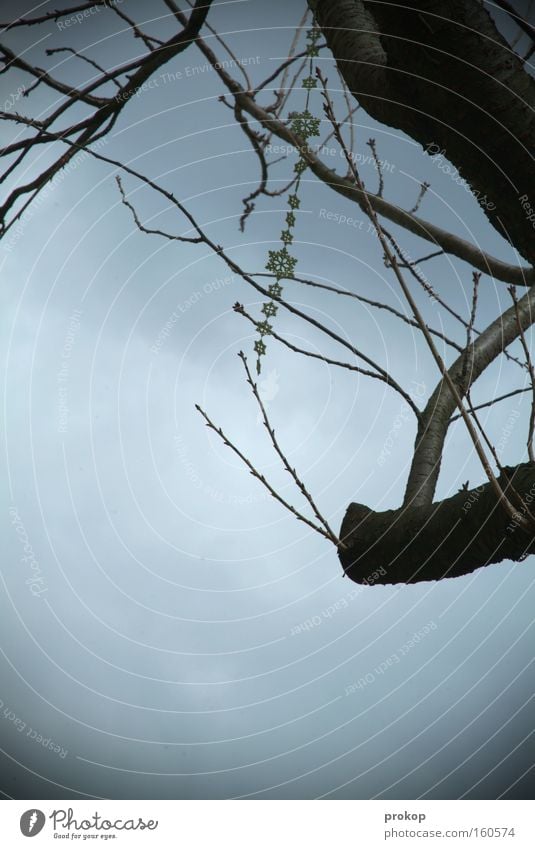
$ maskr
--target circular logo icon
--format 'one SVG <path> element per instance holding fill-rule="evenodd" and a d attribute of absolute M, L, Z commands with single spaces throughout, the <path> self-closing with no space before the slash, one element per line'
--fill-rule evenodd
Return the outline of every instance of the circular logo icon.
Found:
<path fill-rule="evenodd" d="M 23 835 L 27 837 L 33 837 L 40 833 L 44 826 L 46 821 L 45 814 L 41 811 L 37 809 L 30 809 L 23 813 L 20 819 L 20 828 Z"/>

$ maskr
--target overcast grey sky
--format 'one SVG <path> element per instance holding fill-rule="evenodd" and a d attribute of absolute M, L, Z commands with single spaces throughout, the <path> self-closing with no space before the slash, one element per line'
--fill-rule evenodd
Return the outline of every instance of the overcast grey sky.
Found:
<path fill-rule="evenodd" d="M 236 353 L 243 348 L 254 366 L 252 325 L 231 310 L 237 300 L 259 316 L 260 297 L 203 246 L 172 243 L 140 234 L 120 200 L 113 167 L 81 156 L 0 248 L 3 398 L 0 723 L 3 795 L 16 798 L 496 798 L 530 798 L 533 755 L 533 563 L 505 564 L 435 584 L 360 588 L 343 577 L 334 548 L 284 511 L 205 425 L 193 405 L 198 402 L 292 503 L 307 509 L 272 452 Z M 176 193 L 215 240 L 249 271 L 263 271 L 269 249 L 278 247 L 286 199 L 261 199 L 243 234 L 239 230 L 242 197 L 256 185 L 259 166 L 227 107 L 218 102 L 221 84 L 193 46 L 155 74 L 156 85 L 131 101 L 100 152 L 131 164 Z M 292 354 L 271 341 L 259 384 L 278 439 L 335 529 L 352 499 L 380 510 L 400 505 L 416 429 L 401 399 L 383 384 Z M 305 173 L 295 233 L 299 273 L 406 308 L 359 209 Z M 420 213 L 512 262 L 514 258 L 466 191 L 440 170 L 409 137 L 377 125 L 361 110 L 354 115 L 358 150 L 364 160 L 372 135 L 385 165 L 385 196 L 409 208 L 416 200 L 420 180 L 432 183 Z M 286 296 L 379 360 L 412 394 L 431 394 L 437 371 L 417 332 L 370 307 L 287 283 Z M 208 16 L 256 81 L 266 78 L 286 54 L 305 3 L 247 1 L 217 3 Z M 76 46 L 109 67 L 135 50 L 119 18 L 107 9 L 66 30 L 50 24 L 45 43 L 30 48 L 36 57 L 45 47 Z M 496 405 L 484 418 L 505 464 L 524 460 L 529 395 Z M 461 425 L 451 427 L 437 498 L 484 479 Z M 423 267 L 433 287 L 468 317 L 471 298 L 471 267 L 442 257 Z M 129 176 L 123 181 L 144 220 L 183 234 L 187 223 Z M 343 358 L 343 353 L 311 327 L 280 310 L 276 329 L 296 345 Z M 474 391 L 474 399 L 487 400 L 523 383 L 521 371 L 503 360 L 487 372 Z M 482 278 L 478 323 L 484 327 L 509 301 L 505 284 Z M 419 300 L 431 325 L 465 338 L 423 292 Z M 77 84 L 92 70 L 60 53 L 56 74 Z M 413 258 L 429 253 L 429 245 L 391 227 Z M 123 8 L 142 22 L 159 5 L 123 0 Z M 335 93 L 340 84 L 326 50 L 319 61 Z M 275 180 L 285 183 L 294 161 L 291 156 L 272 169 Z M 44 35 L 33 31 L 9 35 L 18 49 Z M 360 171 L 371 191 L 378 185 L 374 167 L 363 160 Z M 13 79 L 2 75 L 2 101 L 13 95 Z M 173 26 L 164 18 L 146 27 L 163 35 Z M 34 99 L 36 114 L 50 102 L 39 89 Z M 35 173 L 48 155 L 43 147 L 29 169 Z M 330 167 L 345 170 L 336 149 Z M 16 4 L 17 15 L 32 9 L 27 2 Z"/>

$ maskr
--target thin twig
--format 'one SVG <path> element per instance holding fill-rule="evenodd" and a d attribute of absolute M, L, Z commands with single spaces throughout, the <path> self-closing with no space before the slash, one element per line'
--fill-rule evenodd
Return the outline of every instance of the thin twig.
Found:
<path fill-rule="evenodd" d="M 416 213 L 419 209 L 422 202 L 431 184 L 425 181 L 420 184 L 420 189 L 419 194 L 415 203 L 415 205 L 408 211 L 412 214 Z"/>
<path fill-rule="evenodd" d="M 232 450 L 242 461 L 247 467 L 252 475 L 257 478 L 273 497 L 300 521 L 304 522 L 315 531 L 330 541 L 333 542 L 327 531 L 316 525 L 301 513 L 281 496 L 271 485 L 267 480 L 253 465 L 250 461 L 230 440 L 225 434 L 221 427 L 216 426 L 211 420 L 205 411 L 196 403 L 195 407 L 204 418 L 207 426 L 215 432 L 222 439 L 224 444 Z"/>
<path fill-rule="evenodd" d="M 478 272 L 473 272 L 473 286 L 471 310 L 468 323 L 466 327 L 466 336 L 465 355 L 462 370 L 462 384 L 464 385 L 466 379 L 470 354 L 473 353 L 472 338 L 472 334 L 475 322 L 477 308 L 478 292 L 479 283 L 482 275 Z"/>
<path fill-rule="evenodd" d="M 295 345 L 271 329 L 270 337 L 281 343 L 290 350 L 301 355 L 319 360 L 329 365 L 353 371 L 367 377 L 388 383 L 382 376 L 356 365 L 345 362 L 332 359 L 325 355 L 303 349 Z M 234 311 L 246 318 L 257 328 L 260 322 L 255 319 L 247 312 L 242 304 L 238 302 L 233 305 Z"/>
<path fill-rule="evenodd" d="M 403 262 L 399 261 L 397 265 L 401 268 L 405 268 L 409 269 L 412 267 L 417 267 L 423 263 L 439 256 L 444 256 L 446 251 L 442 250 L 435 251 L 413 261 Z"/>
<path fill-rule="evenodd" d="M 426 278 L 418 269 L 416 263 L 406 259 L 406 254 L 401 248 L 392 234 L 382 225 L 382 231 L 394 249 L 397 256 L 396 261 L 398 268 L 406 268 L 413 277 L 417 280 L 428 296 L 434 300 L 445 310 L 465 327 L 467 326 L 466 320 L 452 308 L 447 303 L 435 290 Z M 390 261 L 387 255 L 385 255 L 385 264 L 389 267 Z"/>
<path fill-rule="evenodd" d="M 164 42 L 157 38 L 148 35 L 142 31 L 137 23 L 119 7 L 114 4 L 109 6 L 131 29 L 135 38 L 142 40 L 146 47 L 151 52 L 162 46 Z"/>
<path fill-rule="evenodd" d="M 382 171 L 382 167 L 377 153 L 376 140 L 372 138 L 370 138 L 367 143 L 371 150 L 374 161 L 378 174 L 379 184 L 377 194 L 379 197 L 383 197 L 384 187 L 384 180 Z"/>
<path fill-rule="evenodd" d="M 261 83 L 254 87 L 254 89 L 251 93 L 252 97 L 264 89 L 280 75 L 285 69 L 298 60 L 308 56 L 307 49 L 294 55 L 290 55 L 280 66 L 265 79 Z M 327 46 L 324 44 L 319 46 Z"/>
<path fill-rule="evenodd" d="M 409 272 L 419 283 L 430 298 L 434 300 L 447 312 L 466 328 L 468 327 L 468 321 L 447 304 L 447 303 L 434 289 L 427 279 L 418 270 L 419 261 L 412 262 L 405 259 L 405 251 L 404 253 L 393 236 L 382 224 L 382 231 L 392 245 L 398 257 L 405 260 L 403 262 L 397 261 L 398 268 L 406 268 Z M 503 353 L 505 358 L 523 368 L 525 366 L 514 356 L 504 349 Z M 422 260 L 429 259 L 444 253 L 446 253 L 442 251 L 429 255 Z M 478 336 L 482 332 L 474 326 L 472 329 Z M 385 260 L 388 268 L 389 262 L 387 256 Z"/>
<path fill-rule="evenodd" d="M 300 277 L 301 276 L 294 276 L 291 281 L 301 284 L 331 292 L 338 295 L 349 297 L 375 308 L 387 311 L 408 325 L 420 329 L 418 323 L 393 307 L 385 303 L 373 300 L 354 292 L 327 284 Z M 430 332 L 460 353 L 462 354 L 463 348 L 440 331 L 434 329 L 430 327 Z M 256 277 L 276 277 L 271 273 L 266 272 L 253 275 Z"/>
<path fill-rule="evenodd" d="M 82 12 L 96 6 L 106 6 L 109 0 L 91 0 L 75 6 L 58 10 L 57 9 L 44 15 L 32 18 L 26 18 L 22 16 L 13 21 L 5 23 L 0 23 L 0 30 L 4 32 L 17 27 L 28 27 L 45 23 L 51 21 L 56 21 L 62 17 L 71 16 L 78 12 Z"/>
<path fill-rule="evenodd" d="M 295 30 L 288 54 L 288 58 L 294 57 L 296 53 L 298 43 L 300 39 L 302 32 L 306 25 L 310 14 L 309 8 L 306 8 Z M 288 77 L 289 76 L 290 62 L 283 63 L 283 75 L 279 87 L 281 91 L 285 90 Z M 306 50 L 303 55 L 304 57 L 308 56 Z"/>
<path fill-rule="evenodd" d="M 519 334 L 522 346 L 526 359 L 526 367 L 530 377 L 533 394 L 530 417 L 527 444 L 528 455 L 531 462 L 535 464 L 535 459 L 533 447 L 533 443 L 535 427 L 535 372 L 529 349 L 518 311 L 518 302 L 515 287 L 511 285 L 509 292 L 514 304 Z"/>
<path fill-rule="evenodd" d="M 388 385 L 400 394 L 413 411 L 418 420 L 420 416 L 420 411 L 410 396 L 392 376 L 381 366 L 341 336 L 327 327 L 319 321 L 283 299 L 271 294 L 254 279 L 253 275 L 246 272 L 235 261 L 229 257 L 222 247 L 212 241 L 202 229 L 194 217 L 173 194 L 145 176 L 120 162 L 107 157 L 92 150 L 93 155 L 97 158 L 110 163 L 130 174 L 165 197 L 186 217 L 203 242 L 217 255 L 221 257 L 230 269 L 248 283 L 265 298 L 272 300 L 281 305 L 288 311 L 304 320 L 350 351 L 377 371 Z M 170 233 L 160 233 L 165 238 L 172 241 L 174 237 Z M 184 240 L 186 236 L 179 239 Z"/>
<path fill-rule="evenodd" d="M 66 52 L 85 62 L 95 69 L 99 71 L 100 74 L 106 75 L 108 72 L 101 65 L 91 58 L 85 56 L 78 51 L 70 47 L 60 47 L 58 48 L 50 48 L 45 51 L 48 56 L 51 56 L 58 53 L 62 53 Z M 121 87 L 119 82 L 114 78 L 113 83 L 119 88 Z"/>
<path fill-rule="evenodd" d="M 324 110 L 327 118 L 336 130 L 336 136 L 342 148 L 356 184 L 363 194 L 367 213 L 375 228 L 376 233 L 382 248 L 389 261 L 405 297 L 416 319 L 420 325 L 429 348 L 443 378 L 449 389 L 462 417 L 475 449 L 499 503 L 503 506 L 506 512 L 510 517 L 515 519 L 524 530 L 531 531 L 531 526 L 524 516 L 520 516 L 514 506 L 504 492 L 492 469 L 480 442 L 477 432 L 463 403 L 457 387 L 451 377 L 435 345 L 423 318 L 398 266 L 396 256 L 391 250 L 376 213 L 368 198 L 367 194 L 354 162 L 345 147 L 339 126 L 336 121 L 333 107 L 326 84 L 319 68 L 317 74 L 322 83 L 324 98 Z"/>
<path fill-rule="evenodd" d="M 243 364 L 246 374 L 248 383 L 251 388 L 260 410 L 264 425 L 267 430 L 274 449 L 281 460 L 285 469 L 290 475 L 296 485 L 311 507 L 316 517 L 327 533 L 329 539 L 337 546 L 341 545 L 340 541 L 330 527 L 327 521 L 320 512 L 312 497 L 304 484 L 297 474 L 296 469 L 290 465 L 288 460 L 281 448 L 276 437 L 274 429 L 271 425 L 264 405 L 259 394 L 256 383 L 253 381 L 246 357 L 243 351 L 239 351 L 239 356 Z"/>
<path fill-rule="evenodd" d="M 350 110 L 342 120 L 341 124 L 344 125 L 349 121 L 352 124 L 351 120 L 354 114 L 362 108 L 358 104 Z M 317 146 L 320 151 L 334 136 L 334 132 L 330 131 Z"/>
<path fill-rule="evenodd" d="M 241 232 L 244 232 L 246 221 L 255 208 L 254 200 L 261 195 L 272 197 L 276 197 L 281 195 L 290 190 L 297 180 L 297 176 L 293 177 L 287 184 L 276 190 L 270 190 L 267 188 L 269 167 L 273 164 L 266 161 L 264 149 L 268 137 L 262 135 L 250 127 L 249 123 L 245 118 L 237 100 L 235 100 L 234 107 L 234 116 L 236 122 L 246 134 L 259 161 L 260 165 L 260 182 L 256 189 L 252 191 L 249 195 L 242 199 L 244 210 L 240 218 L 239 228 Z"/>
<path fill-rule="evenodd" d="M 497 403 L 520 394 L 533 391 L 532 390 L 531 386 L 518 389 L 497 397 L 490 401 L 472 407 L 470 412 L 476 411 L 490 407 Z M 462 417 L 459 414 L 455 414 L 450 419 L 450 424 Z"/>
<path fill-rule="evenodd" d="M 337 64 L 336 68 L 340 82 L 342 86 L 342 90 L 347 110 L 347 116 L 352 116 L 352 98 L 347 84 Z M 349 124 L 349 150 L 353 156 L 355 149 L 355 131 L 353 122 L 350 119 Z"/>
<path fill-rule="evenodd" d="M 128 200 L 125 193 L 120 176 L 117 174 L 115 178 L 121 195 L 122 202 L 130 211 L 136 225 L 141 232 L 150 235 L 158 235 L 170 241 L 174 241 L 200 244 L 204 241 L 202 237 L 190 237 L 173 235 L 159 229 L 154 229 L 146 227 L 140 220 L 136 209 Z"/>
<path fill-rule="evenodd" d="M 230 47 L 226 42 L 219 34 L 216 29 L 211 26 L 207 21 L 205 24 L 205 28 L 213 35 L 215 39 L 222 47 L 242 73 L 248 91 L 252 91 L 252 83 L 245 68 L 238 59 Z M 194 6 L 192 0 L 186 0 L 190 7 Z"/>

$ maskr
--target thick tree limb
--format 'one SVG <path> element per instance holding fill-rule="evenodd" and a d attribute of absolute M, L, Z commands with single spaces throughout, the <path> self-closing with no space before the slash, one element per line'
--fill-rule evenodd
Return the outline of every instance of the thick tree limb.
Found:
<path fill-rule="evenodd" d="M 439 247 L 446 253 L 463 260 L 476 269 L 501 281 L 521 286 L 531 286 L 535 281 L 535 270 L 530 267 L 523 267 L 504 262 L 484 252 L 476 245 L 446 230 L 411 213 L 375 194 L 367 193 L 369 201 L 376 213 L 417 236 Z M 274 117 L 262 107 L 247 93 L 221 68 L 216 68 L 217 72 L 234 95 L 243 111 L 254 117 L 268 130 L 297 149 L 302 148 L 302 143 L 283 122 Z M 311 151 L 307 151 L 307 160 L 312 171 L 322 182 L 339 194 L 357 203 L 364 212 L 365 206 L 365 197 L 352 180 L 338 174 L 324 163 Z M 217 58 L 203 42 L 199 41 L 198 46 L 215 67 Z"/>
<path fill-rule="evenodd" d="M 105 80 L 117 80 L 119 75 L 135 72 L 114 97 L 75 128 L 83 131 L 74 145 L 33 183 L 18 187 L 6 200 L 0 211 L 1 218 L 7 219 L 7 213 L 20 195 L 40 190 L 66 163 L 76 152 L 89 146 L 95 139 L 95 133 L 108 120 L 115 117 L 134 93 L 154 71 L 194 39 L 228 90 L 235 98 L 239 108 L 259 121 L 265 129 L 296 147 L 301 144 L 284 122 L 256 103 L 253 93 L 244 89 L 224 68 L 213 51 L 197 34 L 205 18 L 209 2 L 196 2 L 194 11 L 189 18 L 170 1 L 166 0 L 185 29 L 156 50 L 99 78 L 64 102 L 33 139 L 28 139 L 4 149 L 1 153 L 15 152 L 20 146 L 24 155 L 37 144 L 72 135 L 74 127 L 65 128 L 59 133 L 45 134 L 52 124 L 72 103 L 89 97 Z M 487 254 L 474 244 L 385 200 L 377 195 L 369 194 L 369 199 L 376 213 L 436 246 L 446 253 L 458 257 L 484 273 L 502 281 L 519 286 L 528 286 L 535 282 L 535 270 L 504 262 Z M 351 180 L 337 174 L 310 151 L 307 157 L 312 170 L 318 178 L 339 194 L 356 202 L 364 210 L 365 198 Z M 5 219 L 4 232 L 10 227 Z"/>
<path fill-rule="evenodd" d="M 144 34 L 132 19 L 120 13 L 150 52 L 109 73 L 85 56 L 101 76 L 79 91 L 26 63 L 7 48 L 3 51 L 4 64 L 34 76 L 34 87 L 44 85 L 65 96 L 56 112 L 41 123 L 6 113 L 7 119 L 35 128 L 36 135 L 3 149 L 0 154 L 21 154 L 5 173 L 10 174 L 35 145 L 60 140 L 68 150 L 32 183 L 16 185 L 2 211 L 8 213 L 19 198 L 27 203 L 72 156 L 109 130 L 120 111 L 155 70 L 195 39 L 234 99 L 231 108 L 263 164 L 260 187 L 248 200 L 269 190 L 264 138 L 246 122 L 249 116 L 302 153 L 314 174 L 333 190 L 357 203 L 374 222 L 386 255 L 410 303 L 415 318 L 408 321 L 421 329 L 441 369 L 441 380 L 422 414 L 389 375 L 346 341 L 280 298 L 276 302 L 320 329 L 377 369 L 375 376 L 390 384 L 411 404 L 420 424 L 403 508 L 376 513 L 364 505 L 350 504 L 338 539 L 334 535 L 283 455 L 252 382 L 274 448 L 311 506 L 319 526 L 304 517 L 274 491 L 240 452 L 230 445 L 281 504 L 337 545 L 344 569 L 353 580 L 365 583 L 375 574 L 377 583 L 413 582 L 461 575 L 506 558 L 519 560 L 535 550 L 535 526 L 530 507 L 535 497 L 535 462 L 506 469 L 491 483 L 432 504 L 446 433 L 457 405 L 465 421 L 475 408 L 464 409 L 461 399 L 484 370 L 518 336 L 531 363 L 523 332 L 535 318 L 535 270 L 502 262 L 481 252 L 478 247 L 415 216 L 419 202 L 408 212 L 383 199 L 382 182 L 376 195 L 367 192 L 356 171 L 344 177 L 333 172 L 279 117 L 294 84 L 277 93 L 275 104 L 264 109 L 255 101 L 255 91 L 245 74 L 245 89 L 225 71 L 212 50 L 197 35 L 210 2 L 196 2 L 188 20 L 173 0 L 163 0 L 185 29 L 164 43 Z M 337 60 L 339 73 L 369 113 L 385 124 L 399 127 L 425 146 L 438 144 L 468 182 L 492 224 L 531 263 L 535 262 L 534 230 L 521 195 L 535 205 L 535 175 L 531 159 L 535 136 L 535 84 L 495 27 L 479 0 L 411 0 L 410 6 L 386 0 L 310 0 Z M 527 295 L 472 342 L 477 289 L 474 293 L 466 348 L 447 371 L 426 324 L 399 269 L 412 266 L 390 250 L 376 216 L 382 216 L 497 279 L 530 288 Z M 202 231 L 174 196 L 142 177 L 185 213 L 198 235 L 181 237 L 144 227 L 124 195 L 138 228 L 178 241 L 203 242 L 261 294 L 267 292 Z M 75 103 L 94 108 L 81 123 L 52 132 L 52 124 Z M 119 88 L 114 97 L 101 97 L 97 90 L 111 80 Z M 366 371 L 350 364 L 336 362 L 290 345 L 296 351 L 350 369 Z M 137 177 L 132 169 L 99 155 Z M 380 174 L 378 155 L 369 142 Z M 535 420 L 535 407 L 530 423 L 530 438 Z"/>
<path fill-rule="evenodd" d="M 456 401 L 445 381 L 441 380 L 428 402 L 419 422 L 414 454 L 405 494 L 404 505 L 428 506 L 433 498 L 439 473 L 444 442 L 451 417 L 456 408 Z M 500 316 L 484 330 L 471 346 L 455 361 L 448 372 L 460 395 L 464 396 L 471 386 L 483 372 L 519 335 L 535 321 L 535 286 L 524 297 Z"/>
<path fill-rule="evenodd" d="M 535 270 L 506 263 L 483 252 L 480 248 L 464 239 L 420 218 L 373 193 L 365 193 L 375 212 L 412 233 L 438 246 L 445 252 L 467 262 L 474 268 L 499 280 L 522 286 L 529 286 L 535 283 Z M 257 119 L 263 127 L 296 148 L 302 148 L 302 143 L 283 122 L 257 104 L 250 92 L 245 91 L 220 64 L 216 55 L 203 39 L 199 37 L 197 45 L 227 88 L 236 99 L 241 109 Z M 312 151 L 307 151 L 307 160 L 312 171 L 323 182 L 339 194 L 358 203 L 361 209 L 365 212 L 366 198 L 353 181 L 337 174 L 320 160 Z M 335 3 L 328 0 L 324 6 L 330 6 L 339 11 L 348 8 L 354 9 L 357 0 L 341 0 Z M 374 55 L 377 62 L 382 63 L 380 50 L 376 45 L 374 50 L 369 49 L 367 55 Z M 182 24 L 185 19 L 183 13 L 177 12 L 176 17 Z M 317 3 L 309 0 L 309 4 L 315 11 Z M 380 88 L 382 80 L 378 79 L 376 84 Z M 349 78 L 343 74 L 347 83 Z"/>
<path fill-rule="evenodd" d="M 498 31 L 489 13 L 478 0 L 414 0 L 408 5 L 390 0 L 363 2 L 359 0 L 309 0 L 349 88 L 370 115 L 381 123 L 401 129 L 427 149 L 433 145 L 454 164 L 471 188 L 492 225 L 532 264 L 535 259 L 534 225 L 520 203 L 522 195 L 535 206 L 535 81 Z"/>
<path fill-rule="evenodd" d="M 526 505 L 519 508 L 517 520 L 511 520 L 498 502 L 490 483 L 471 490 L 463 490 L 452 497 L 425 507 L 406 507 L 377 513 L 358 502 L 350 504 L 341 526 L 340 537 L 347 547 L 339 550 L 339 557 L 346 574 L 357 583 L 370 583 L 369 576 L 373 574 L 373 582 L 383 584 L 414 583 L 464 575 L 482 567 L 508 559 L 518 562 L 535 550 L 535 531 L 527 533 L 520 527 L 520 519 L 525 518 L 535 499 L 535 466 L 529 462 L 515 467 L 506 467 L 498 479 L 501 487 L 512 501 L 518 492 Z"/>

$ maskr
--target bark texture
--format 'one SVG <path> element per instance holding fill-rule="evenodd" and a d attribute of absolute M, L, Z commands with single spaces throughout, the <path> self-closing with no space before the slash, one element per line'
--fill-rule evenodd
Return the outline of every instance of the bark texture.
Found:
<path fill-rule="evenodd" d="M 508 559 L 518 562 L 535 551 L 535 524 L 532 533 L 524 532 L 517 522 L 509 517 L 498 503 L 489 483 L 474 489 L 461 491 L 452 497 L 425 507 L 408 507 L 376 513 L 364 505 L 356 503 L 349 504 L 341 529 L 341 539 L 347 548 L 339 550 L 339 557 L 346 574 L 357 583 L 395 584 L 437 580 L 469 574 L 479 568 Z M 526 517 L 530 509 L 535 514 L 535 465 L 528 463 L 513 467 L 505 467 L 499 480 L 507 495 L 518 507 L 518 515 Z M 514 495 L 514 491 L 523 497 L 524 507 Z"/>
<path fill-rule="evenodd" d="M 476 0 L 411 0 L 410 5 L 393 0 L 308 0 L 341 72 L 352 94 L 375 120 L 406 132 L 432 155 L 437 153 L 453 164 L 471 189 L 491 224 L 532 265 L 535 260 L 535 230 L 529 214 L 535 210 L 535 82 L 497 29 L 484 4 Z M 519 560 L 535 551 L 535 521 L 532 535 L 514 522 L 499 503 L 490 483 L 433 504 L 445 437 L 456 403 L 444 379 L 440 381 L 422 414 L 403 507 L 379 513 L 355 502 L 349 506 L 341 528 L 340 561 L 351 579 L 361 583 L 411 583 L 459 576 L 504 559 Z M 518 336 L 520 322 L 525 329 L 534 322 L 535 290 L 531 289 L 522 303 L 518 322 L 513 308 L 488 327 L 477 341 L 449 368 L 450 375 L 462 398 L 486 367 Z M 498 480 L 506 495 L 524 517 L 535 495 L 535 467 L 529 463 L 505 469 Z"/>
<path fill-rule="evenodd" d="M 439 474 L 444 443 L 451 417 L 457 408 L 454 398 L 444 378 L 439 383 L 426 405 L 419 422 L 413 458 L 407 484 L 404 502 L 406 506 L 425 506 L 432 502 Z M 535 317 L 535 287 L 532 287 L 517 305 L 508 309 L 485 329 L 476 340 L 449 368 L 449 374 L 461 397 L 465 396 L 466 392 L 485 370 L 519 335 L 519 325 L 525 330 L 532 325 Z"/>
<path fill-rule="evenodd" d="M 493 226 L 531 263 L 535 260 L 535 233 L 528 212 L 535 207 L 535 82 L 499 32 L 486 8 L 477 0 L 413 0 L 408 4 L 384 0 L 369 3 L 358 0 L 310 0 L 328 44 L 351 91 L 370 115 L 382 123 L 400 129 L 434 153 L 441 151 L 468 183 Z"/>

